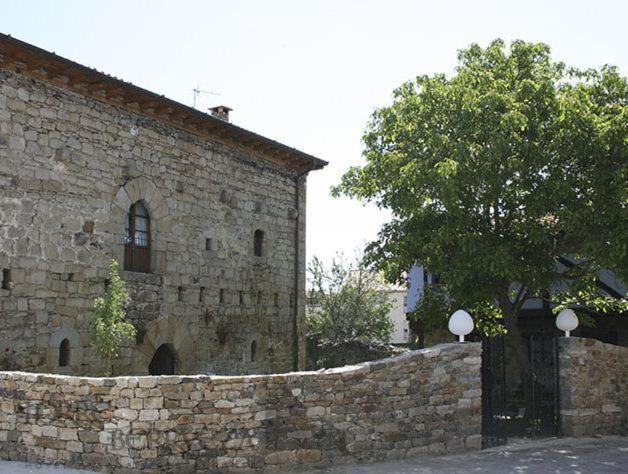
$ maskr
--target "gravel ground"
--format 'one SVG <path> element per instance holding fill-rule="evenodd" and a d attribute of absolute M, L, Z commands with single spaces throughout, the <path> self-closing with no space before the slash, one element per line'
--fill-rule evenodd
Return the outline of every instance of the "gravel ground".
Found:
<path fill-rule="evenodd" d="M 282 473 L 356 474 L 372 474 L 376 473 L 395 474 L 400 473 L 445 474 L 479 473 L 494 474 L 527 474 L 562 473 L 587 474 L 628 473 L 628 438 L 616 436 L 597 438 L 569 438 L 516 441 L 507 446 L 489 449 L 473 453 L 435 457 L 420 457 L 397 461 L 390 461 L 365 465 L 356 465 L 308 468 L 298 467 L 290 467 L 267 472 Z M 30 465 L 20 462 L 0 461 L 0 473 L 23 474 L 70 474 L 89 473 L 85 471 L 54 466 Z"/>

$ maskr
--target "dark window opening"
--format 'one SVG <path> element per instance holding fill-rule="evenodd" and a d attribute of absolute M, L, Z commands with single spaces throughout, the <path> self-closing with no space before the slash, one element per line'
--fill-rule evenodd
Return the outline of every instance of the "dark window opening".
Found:
<path fill-rule="evenodd" d="M 177 301 L 183 301 L 183 288 L 182 286 L 178 286 L 177 291 Z"/>
<path fill-rule="evenodd" d="M 2 289 L 9 290 L 11 289 L 11 271 L 8 269 L 3 269 L 2 272 Z"/>
<path fill-rule="evenodd" d="M 258 291 L 257 294 L 257 304 L 261 304 L 263 298 L 263 294 L 262 291 Z"/>
<path fill-rule="evenodd" d="M 280 294 L 276 293 L 274 295 L 274 306 L 277 307 L 279 306 L 279 295 Z"/>
<path fill-rule="evenodd" d="M 212 249 L 212 239 L 210 238 L 206 238 L 205 241 L 205 250 L 207 251 L 211 251 Z"/>
<path fill-rule="evenodd" d="M 263 231 L 259 229 L 255 231 L 254 236 L 254 256 L 259 257 L 263 256 L 264 248 L 264 240 L 265 236 Z"/>
<path fill-rule="evenodd" d="M 147 209 L 140 200 L 130 207 L 127 218 L 125 236 L 124 270 L 145 273 L 150 273 L 150 245 L 151 241 L 150 222 L 150 218 Z"/>
<path fill-rule="evenodd" d="M 224 303 L 225 301 L 225 291 L 224 289 L 220 289 L 219 294 L 219 301 L 220 303 Z"/>
<path fill-rule="evenodd" d="M 109 290 L 110 282 L 110 280 L 109 279 L 105 279 L 104 282 L 104 293 L 107 294 Z"/>
<path fill-rule="evenodd" d="M 239 291 L 239 304 L 242 305 L 244 304 L 244 293 L 243 291 Z"/>
<path fill-rule="evenodd" d="M 292 308 L 294 307 L 294 294 L 293 296 L 291 293 L 289 302 L 290 308 Z"/>
<path fill-rule="evenodd" d="M 69 341 L 66 337 L 61 343 L 59 349 L 58 367 L 65 367 L 69 365 L 70 349 Z"/>
<path fill-rule="evenodd" d="M 150 375 L 175 375 L 175 356 L 173 350 L 166 344 L 162 344 L 156 351 L 149 365 L 148 370 Z"/>
<path fill-rule="evenodd" d="M 256 362 L 257 358 L 257 344 L 255 340 L 251 342 L 250 357 L 250 361 L 252 362 Z"/>

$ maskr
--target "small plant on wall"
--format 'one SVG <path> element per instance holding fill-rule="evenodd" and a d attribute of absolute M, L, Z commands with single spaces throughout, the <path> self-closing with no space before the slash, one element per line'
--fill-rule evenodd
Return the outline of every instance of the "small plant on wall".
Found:
<path fill-rule="evenodd" d="M 112 361 L 119 356 L 120 348 L 124 342 L 131 340 L 136 336 L 136 329 L 133 324 L 126 319 L 126 306 L 130 299 L 125 287 L 124 282 L 119 275 L 117 262 L 113 259 L 109 266 L 109 283 L 105 296 L 96 298 L 94 302 L 95 314 L 92 324 L 92 345 L 105 363 L 106 376 L 112 375 Z"/>

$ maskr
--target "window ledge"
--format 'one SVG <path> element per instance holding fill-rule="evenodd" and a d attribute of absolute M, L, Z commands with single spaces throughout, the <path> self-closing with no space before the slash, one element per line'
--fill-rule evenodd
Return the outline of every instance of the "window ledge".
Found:
<path fill-rule="evenodd" d="M 122 279 L 126 282 L 132 282 L 150 284 L 158 286 L 162 284 L 162 280 L 161 276 L 154 274 L 148 273 L 134 272 L 126 270 L 122 270 L 121 275 Z"/>

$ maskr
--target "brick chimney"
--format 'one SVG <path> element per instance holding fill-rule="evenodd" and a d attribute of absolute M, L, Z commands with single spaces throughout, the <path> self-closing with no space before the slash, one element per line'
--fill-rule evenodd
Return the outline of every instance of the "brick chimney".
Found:
<path fill-rule="evenodd" d="M 233 110 L 233 109 L 223 105 L 213 107 L 209 109 L 212 116 L 227 122 L 229 122 L 229 112 Z"/>

